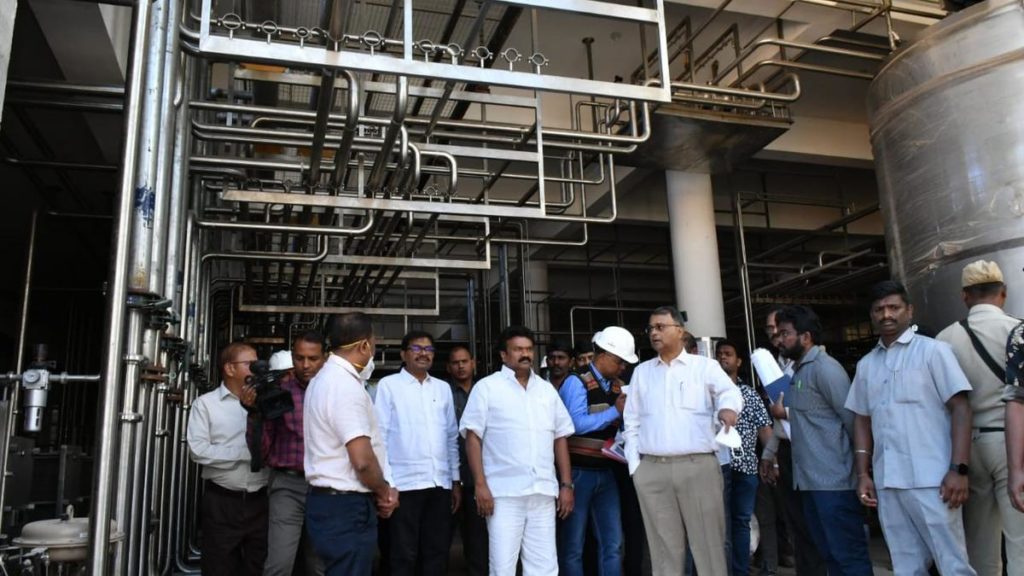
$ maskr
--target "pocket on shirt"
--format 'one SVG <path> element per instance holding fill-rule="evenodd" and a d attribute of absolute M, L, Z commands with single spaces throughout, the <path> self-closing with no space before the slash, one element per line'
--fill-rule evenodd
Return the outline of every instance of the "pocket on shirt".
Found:
<path fill-rule="evenodd" d="M 677 393 L 675 399 L 676 408 L 694 412 L 707 412 L 708 399 L 706 387 L 702 384 L 684 383 L 679 383 Z"/>
<path fill-rule="evenodd" d="M 917 404 L 922 402 L 923 398 L 927 391 L 930 375 L 927 370 L 921 369 L 907 369 L 896 372 L 893 382 L 894 387 L 893 394 L 893 398 L 896 403 L 905 404 Z"/>

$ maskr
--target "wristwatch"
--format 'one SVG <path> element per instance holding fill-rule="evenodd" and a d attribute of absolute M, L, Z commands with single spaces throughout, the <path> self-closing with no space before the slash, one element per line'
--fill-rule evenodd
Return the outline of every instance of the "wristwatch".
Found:
<path fill-rule="evenodd" d="M 949 470 L 957 473 L 962 476 L 967 476 L 969 472 L 968 464 L 964 463 L 960 463 L 958 464 L 950 464 Z"/>
<path fill-rule="evenodd" d="M 570 482 L 560 482 L 559 486 L 560 488 L 564 488 L 575 491 L 574 490 L 575 486 L 574 487 L 574 483 Z"/>

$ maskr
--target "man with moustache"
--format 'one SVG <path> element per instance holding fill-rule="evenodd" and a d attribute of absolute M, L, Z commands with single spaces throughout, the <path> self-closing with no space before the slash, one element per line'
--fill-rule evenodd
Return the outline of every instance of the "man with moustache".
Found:
<path fill-rule="evenodd" d="M 395 487 L 402 493 L 402 506 L 396 510 L 388 522 L 390 533 L 390 573 L 394 576 L 442 576 L 447 573 L 452 514 L 461 504 L 461 489 L 457 438 L 458 431 L 451 387 L 445 382 L 430 375 L 435 350 L 432 335 L 422 331 L 411 331 L 404 336 L 401 343 L 403 366 L 399 373 L 380 379 L 374 406 L 380 428 L 382 441 L 386 447 Z"/>
<path fill-rule="evenodd" d="M 879 518 L 889 547 L 895 574 L 927 574 L 932 561 L 942 575 L 975 575 L 968 559 L 960 505 L 969 497 L 968 478 L 971 444 L 971 409 L 968 397 L 971 387 L 948 344 L 916 334 L 912 325 L 913 307 L 904 287 L 896 281 L 884 281 L 872 287 L 870 313 L 872 324 L 880 338 L 874 349 L 858 362 L 856 374 L 845 406 L 857 414 L 855 424 L 855 452 L 859 499 L 865 506 L 878 506 Z"/>
<path fill-rule="evenodd" d="M 863 524 L 863 513 L 855 492 L 856 480 L 853 474 L 853 432 L 854 414 L 844 406 L 850 389 L 850 380 L 844 368 L 819 345 L 822 328 L 817 315 L 807 306 L 789 306 L 775 315 L 778 330 L 781 354 L 795 363 L 791 386 L 773 406 L 773 417 L 789 419 L 794 439 L 792 443 L 793 489 L 799 493 L 807 525 L 818 550 L 827 562 L 829 575 L 871 575 L 872 569 Z M 789 396 L 789 411 L 782 407 L 783 396 Z"/>
<path fill-rule="evenodd" d="M 376 341 L 370 317 L 360 311 L 333 316 L 329 330 L 332 351 L 325 364 L 310 383 L 304 403 L 304 436 L 306 443 L 304 466 L 310 487 L 306 510 L 307 527 L 314 546 L 324 564 L 327 576 L 371 576 L 377 541 L 377 516 L 388 518 L 399 505 L 399 493 L 389 482 L 391 475 L 386 452 L 365 382 L 372 376 Z"/>
<path fill-rule="evenodd" d="M 624 414 L 625 454 L 640 500 L 655 576 L 678 576 L 683 573 L 686 547 L 689 543 L 699 574 L 727 575 L 725 549 L 725 516 L 723 498 L 723 480 L 716 452 L 715 421 L 719 421 L 728 429 L 735 426 L 743 405 L 741 392 L 714 359 L 687 354 L 683 347 L 684 326 L 680 313 L 674 307 L 664 306 L 652 311 L 646 331 L 658 356 L 637 366 L 629 386 Z"/>
<path fill-rule="evenodd" d="M 784 514 L 786 526 L 791 535 L 798 576 L 826 576 L 827 564 L 819 552 L 808 528 L 800 494 L 794 490 L 794 476 L 792 458 L 792 429 L 787 417 L 788 411 L 783 398 L 783 406 L 775 408 L 772 436 L 764 447 L 760 465 L 760 476 L 765 480 L 759 489 L 758 502 L 758 517 L 762 531 L 762 542 L 769 546 L 771 541 L 776 542 L 776 548 L 763 555 L 768 571 L 776 570 L 779 563 L 779 539 L 775 534 L 775 520 L 765 521 L 766 517 L 774 518 L 774 514 L 763 514 L 767 509 L 774 508 L 775 513 Z M 781 354 L 782 339 L 777 326 L 777 314 L 785 307 L 777 307 L 766 315 L 765 331 L 772 348 L 776 351 L 779 365 L 785 375 L 792 377 L 795 363 Z M 776 490 L 779 500 L 769 502 Z M 774 506 L 777 501 L 783 506 Z"/>
<path fill-rule="evenodd" d="M 566 379 L 574 368 L 573 348 L 565 341 L 560 339 L 556 339 L 547 346 L 547 357 L 548 379 L 557 391 L 559 390 Z"/>
<path fill-rule="evenodd" d="M 296 555 L 303 534 L 306 497 L 309 487 L 306 481 L 304 468 L 303 403 L 309 382 L 318 372 L 326 359 L 324 338 L 318 331 L 306 331 L 297 336 L 293 342 L 288 362 L 291 368 L 288 374 L 279 383 L 280 388 L 290 394 L 294 409 L 278 418 L 262 422 L 260 447 L 264 464 L 270 469 L 269 485 L 269 508 L 268 553 L 264 568 L 264 576 L 291 576 Z M 256 392 L 250 387 L 244 387 L 240 400 L 249 411 L 247 435 L 252 439 L 259 414 L 253 410 L 256 400 Z M 311 575 L 324 573 L 319 561 L 307 538 L 307 546 L 303 556 L 306 574 Z"/>
<path fill-rule="evenodd" d="M 475 487 L 465 451 L 465 440 L 460 435 L 458 440 L 460 467 L 460 476 L 462 483 L 462 503 L 455 513 L 454 524 L 458 526 L 461 533 L 463 553 L 470 576 L 486 576 L 488 569 L 488 538 L 486 521 L 477 511 L 475 496 Z M 469 347 L 463 344 L 456 344 L 450 351 L 447 366 L 455 409 L 456 419 L 460 423 L 471 392 L 474 386 L 474 378 L 476 366 L 475 360 Z"/>
<path fill-rule="evenodd" d="M 554 576 L 558 574 L 555 517 L 565 518 L 572 512 L 574 501 L 572 477 L 566 439 L 574 432 L 572 421 L 553 386 L 533 372 L 534 337 L 530 330 L 521 326 L 510 326 L 498 338 L 502 369 L 479 381 L 471 394 L 459 429 L 465 437 L 467 455 L 475 483 L 477 510 L 488 521 L 490 570 L 491 576 L 514 576 L 518 559 L 522 562 L 523 576 Z"/>

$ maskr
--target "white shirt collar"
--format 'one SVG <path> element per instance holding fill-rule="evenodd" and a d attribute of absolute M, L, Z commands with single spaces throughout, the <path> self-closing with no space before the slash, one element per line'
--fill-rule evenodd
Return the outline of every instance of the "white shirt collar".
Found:
<path fill-rule="evenodd" d="M 403 366 L 400 370 L 400 374 L 404 375 L 405 378 L 418 384 L 425 384 L 433 378 L 428 372 L 426 376 L 422 382 L 414 375 L 410 372 Z"/>
<path fill-rule="evenodd" d="M 660 355 L 656 356 L 656 364 L 664 365 L 668 366 L 677 362 L 678 362 L 684 365 L 688 364 L 688 358 L 690 355 L 683 349 L 680 354 L 667 363 L 662 360 Z"/>
<path fill-rule="evenodd" d="M 516 375 L 515 371 L 503 364 L 499 372 L 504 375 L 508 379 L 520 385 Z M 537 376 L 531 369 L 530 376 L 528 380 L 527 385 L 528 386 L 533 383 Z"/>
<path fill-rule="evenodd" d="M 229 396 L 237 398 L 227 387 L 223 380 L 217 390 L 218 394 L 218 400 L 223 400 Z"/>
<path fill-rule="evenodd" d="M 338 355 L 331 353 L 328 358 L 328 362 L 332 362 L 348 372 L 358 379 L 359 377 L 359 371 L 347 360 Z"/>

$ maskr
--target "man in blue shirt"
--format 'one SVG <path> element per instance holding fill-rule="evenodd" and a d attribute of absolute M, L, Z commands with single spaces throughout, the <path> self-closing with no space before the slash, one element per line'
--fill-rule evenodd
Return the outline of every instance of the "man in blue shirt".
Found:
<path fill-rule="evenodd" d="M 593 525 L 599 552 L 599 573 L 603 576 L 620 576 L 622 569 L 622 529 L 619 494 L 614 468 L 623 464 L 604 455 L 602 449 L 607 440 L 614 438 L 619 428 L 625 401 L 620 377 L 626 362 L 634 364 L 638 361 L 633 336 L 624 328 L 611 326 L 597 333 L 593 338 L 594 358 L 586 367 L 566 378 L 559 390 L 577 432 L 568 440 L 576 502 L 574 510 L 559 526 L 559 562 L 561 576 L 583 576 L 583 547 L 588 524 Z"/>

